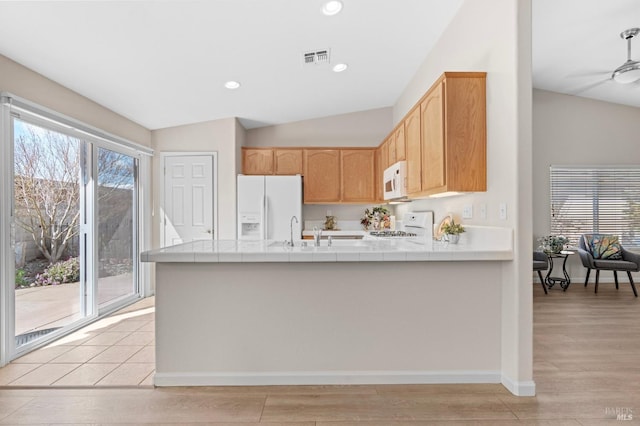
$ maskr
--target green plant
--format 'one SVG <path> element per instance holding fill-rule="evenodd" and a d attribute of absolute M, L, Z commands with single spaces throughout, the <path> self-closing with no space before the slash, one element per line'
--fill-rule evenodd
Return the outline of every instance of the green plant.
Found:
<path fill-rule="evenodd" d="M 452 219 L 450 223 L 446 223 L 443 225 L 442 230 L 445 234 L 453 235 L 457 235 L 462 233 L 466 231 L 464 228 L 461 224 L 457 223 Z"/>
<path fill-rule="evenodd" d="M 26 272 L 24 269 L 20 268 L 21 269 L 16 269 L 15 274 L 15 288 L 28 286 L 29 284 L 26 278 Z"/>
<path fill-rule="evenodd" d="M 42 273 L 37 275 L 34 283 L 39 286 L 54 285 L 65 283 L 77 282 L 80 278 L 80 270 L 78 258 L 74 257 L 67 260 L 55 263 L 51 265 Z"/>

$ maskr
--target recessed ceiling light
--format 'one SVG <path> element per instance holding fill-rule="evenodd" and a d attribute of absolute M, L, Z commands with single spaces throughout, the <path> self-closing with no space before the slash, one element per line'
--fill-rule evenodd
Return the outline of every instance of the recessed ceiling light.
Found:
<path fill-rule="evenodd" d="M 227 81 L 224 86 L 228 89 L 234 90 L 240 87 L 240 83 L 236 81 Z"/>
<path fill-rule="evenodd" d="M 323 14 L 330 16 L 335 15 L 341 11 L 343 6 L 342 2 L 338 0 L 332 0 L 327 2 L 323 5 L 322 10 Z"/>
<path fill-rule="evenodd" d="M 348 68 L 348 65 L 344 63 L 338 63 L 340 64 L 336 64 L 333 68 L 333 71 L 338 73 L 344 71 Z"/>

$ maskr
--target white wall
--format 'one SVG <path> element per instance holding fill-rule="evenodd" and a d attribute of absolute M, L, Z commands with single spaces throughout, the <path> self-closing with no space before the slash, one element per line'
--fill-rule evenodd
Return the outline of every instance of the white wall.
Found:
<path fill-rule="evenodd" d="M 152 146 L 156 151 L 153 163 L 154 212 L 153 231 L 154 236 L 153 247 L 160 247 L 160 223 L 161 211 L 159 205 L 163 179 L 160 152 L 218 152 L 217 186 L 218 200 L 218 239 L 235 239 L 236 233 L 236 195 L 237 155 L 236 138 L 243 138 L 243 132 L 237 128 L 237 120 L 233 118 L 224 119 L 157 130 L 152 131 Z"/>
<path fill-rule="evenodd" d="M 392 129 L 392 109 L 388 107 L 301 121 L 247 130 L 246 145 L 252 147 L 285 146 L 331 146 L 335 147 L 348 146 L 378 146 Z"/>
<path fill-rule="evenodd" d="M 549 165 L 636 165 L 640 163 L 640 108 L 627 106 L 540 90 L 533 90 L 533 222 L 534 248 L 538 237 L 550 234 L 549 170 Z M 584 281 L 586 271 L 576 255 L 568 263 L 568 270 L 572 279 L 577 282 Z M 603 273 L 600 278 L 604 281 L 613 281 L 612 273 Z"/>
<path fill-rule="evenodd" d="M 110 133 L 146 146 L 150 146 L 151 132 L 142 126 L 122 116 L 71 90 L 19 64 L 4 56 L 0 55 L 0 91 L 6 91 L 93 126 Z"/>
<path fill-rule="evenodd" d="M 531 278 L 531 66 L 531 1 L 489 0 L 481 2 L 466 0 L 461 8 L 394 107 L 394 123 L 399 121 L 444 71 L 487 71 L 487 192 L 440 199 L 421 200 L 397 207 L 398 217 L 406 210 L 430 209 L 436 211 L 436 219 L 440 219 L 449 211 L 460 217 L 463 205 L 473 205 L 474 218 L 463 221 L 469 224 L 507 226 L 515 230 L 515 260 L 506 264 L 500 278 L 503 284 L 502 299 L 502 365 L 503 383 L 516 393 L 528 393 L 533 389 L 532 374 L 532 301 Z M 498 209 L 501 202 L 507 203 L 508 216 L 506 220 L 499 220 Z M 487 219 L 479 219 L 480 204 L 487 205 Z"/>

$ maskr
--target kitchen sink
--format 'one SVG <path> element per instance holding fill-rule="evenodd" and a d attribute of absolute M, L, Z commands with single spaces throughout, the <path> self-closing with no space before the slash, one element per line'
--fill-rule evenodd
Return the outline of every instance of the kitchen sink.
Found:
<path fill-rule="evenodd" d="M 327 240 L 322 239 L 319 247 L 315 246 L 313 240 L 295 241 L 295 247 L 303 250 L 304 251 L 311 251 L 319 249 L 326 251 L 335 248 L 358 248 L 371 247 L 372 243 L 358 239 L 341 239 L 333 240 L 330 247 Z M 291 248 L 284 242 L 278 241 L 269 243 L 268 247 L 280 247 Z"/>

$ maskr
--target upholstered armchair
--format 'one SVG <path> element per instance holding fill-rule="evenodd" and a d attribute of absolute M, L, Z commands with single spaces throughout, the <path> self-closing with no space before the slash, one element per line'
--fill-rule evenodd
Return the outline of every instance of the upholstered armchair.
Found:
<path fill-rule="evenodd" d="M 537 272 L 543 289 L 546 295 L 548 293 L 547 288 L 542 275 L 541 271 L 546 271 L 548 268 L 548 259 L 547 255 L 543 252 L 537 251 L 533 251 L 533 270 Z"/>
<path fill-rule="evenodd" d="M 627 273 L 631 287 L 635 296 L 638 297 L 637 291 L 631 273 L 640 271 L 640 255 L 624 249 L 618 242 L 618 237 L 613 235 L 585 234 L 580 237 L 578 244 L 578 253 L 584 267 L 588 269 L 584 285 L 587 286 L 590 274 L 592 269 L 596 271 L 595 292 L 598 292 L 599 276 L 600 270 L 604 270 L 613 271 L 616 288 L 617 290 L 619 287 L 617 271 L 623 271 Z"/>

